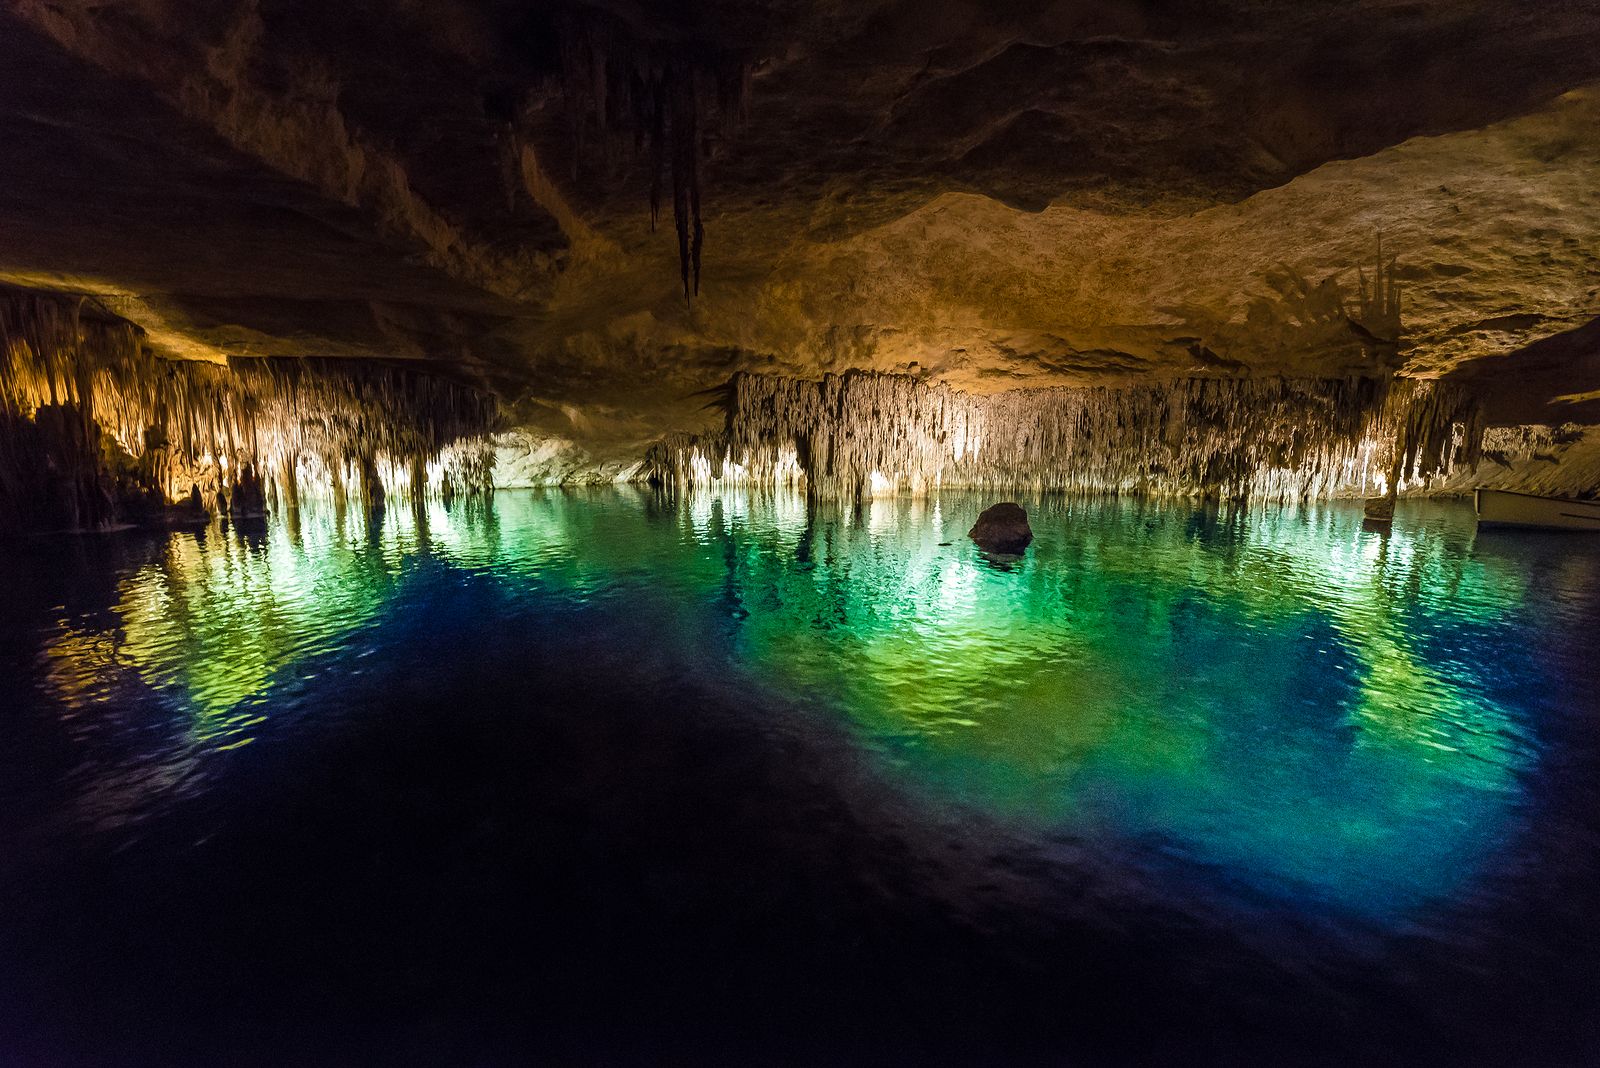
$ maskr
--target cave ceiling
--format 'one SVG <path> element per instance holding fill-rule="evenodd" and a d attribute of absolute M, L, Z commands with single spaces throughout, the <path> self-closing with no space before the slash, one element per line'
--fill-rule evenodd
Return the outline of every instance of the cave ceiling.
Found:
<path fill-rule="evenodd" d="M 692 0 L 548 4 L 461 0 L 0 0 L 0 282 L 93 294 L 171 357 L 310 355 L 422 359 L 494 386 L 528 424 L 630 446 L 699 415 L 696 393 L 743 369 L 805 374 L 865 367 L 929 375 L 972 390 L 1200 375 L 1361 373 L 1377 358 L 1335 310 L 1392 257 L 1404 308 L 1396 363 L 1411 375 L 1455 375 L 1483 383 L 1507 420 L 1600 419 L 1600 2 L 942 2 L 938 0 Z M 675 224 L 693 192 L 705 227 L 698 295 L 687 298 Z M 655 145 L 651 111 L 697 110 L 689 162 Z M 661 214 L 652 228 L 651 172 L 661 175 Z"/>

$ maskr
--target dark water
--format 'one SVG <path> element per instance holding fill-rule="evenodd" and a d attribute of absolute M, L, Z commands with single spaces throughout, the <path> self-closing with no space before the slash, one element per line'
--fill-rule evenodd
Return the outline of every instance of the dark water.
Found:
<path fill-rule="evenodd" d="M 501 493 L 492 504 L 391 512 L 376 525 L 323 511 L 254 528 L 29 542 L 9 547 L 0 620 L 0 1065 L 685 1063 L 1395 1063 L 1581 1064 L 1600 1058 L 1600 538 L 1476 533 L 1468 507 L 1403 505 L 1392 534 L 1365 532 L 1352 508 L 1212 510 L 1122 502 L 1028 501 L 1038 541 L 1021 561 L 985 559 L 961 536 L 986 501 L 964 495 L 809 514 L 800 500 L 749 495 L 667 500 L 628 490 L 587 495 Z"/>

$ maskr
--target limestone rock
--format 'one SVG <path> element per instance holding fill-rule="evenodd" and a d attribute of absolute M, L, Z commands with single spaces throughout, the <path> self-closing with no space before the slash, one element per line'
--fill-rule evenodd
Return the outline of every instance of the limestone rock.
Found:
<path fill-rule="evenodd" d="M 1021 506 L 1013 502 L 1002 502 L 983 510 L 968 535 L 980 548 L 989 552 L 1009 554 L 1021 554 L 1031 542 L 1033 537 L 1026 512 Z"/>
<path fill-rule="evenodd" d="M 1459 468 L 1447 477 L 1431 480 L 1414 488 L 1416 492 L 1440 495 L 1467 495 L 1476 487 L 1512 490 L 1543 495 L 1590 499 L 1600 496 L 1600 426 L 1567 424 L 1556 426 L 1538 425 L 1492 428 L 1485 435 L 1481 458 L 1475 465 Z"/>
<path fill-rule="evenodd" d="M 491 439 L 495 454 L 494 485 L 496 489 L 512 489 L 601 485 L 632 481 L 638 476 L 640 463 L 636 456 L 626 460 L 598 455 L 565 437 L 541 434 L 526 427 L 496 435 Z"/>
<path fill-rule="evenodd" d="M 916 375 L 973 392 L 1217 377 L 1366 375 L 1371 336 L 1297 328 L 1341 324 L 1317 307 L 1332 276 L 1353 293 L 1381 235 L 1403 288 L 1404 343 L 1360 323 L 1421 378 L 1479 369 L 1490 389 L 1531 402 L 1510 422 L 1594 420 L 1595 411 L 1536 411 L 1554 397 L 1600 391 L 1600 370 L 1559 357 L 1548 381 L 1526 375 L 1528 347 L 1567 336 L 1584 357 L 1600 314 L 1600 89 L 1600 0 L 1541 5 L 1363 0 L 1317 6 L 1260 2 L 975 4 L 961 0 L 696 0 L 692 3 L 257 3 L 252 0 L 11 0 L 0 7 L 7 62 L 0 72 L 0 281 L 93 296 L 143 328 L 146 346 L 166 356 L 219 361 L 225 356 L 430 358 L 491 380 L 504 399 L 609 407 L 638 443 L 682 427 L 682 400 L 741 370 L 809 378 L 853 368 Z M 749 113 L 736 128 L 703 127 L 704 281 L 691 310 L 683 299 L 679 247 L 701 236 L 650 225 L 651 160 L 630 155 L 625 131 L 577 128 L 559 58 L 582 52 L 613 72 L 676 49 L 739 57 L 750 84 L 724 87 Z M 558 9 L 587 29 L 583 41 L 534 9 Z M 578 428 L 570 440 L 598 456 L 605 441 Z M 649 101 L 610 100 L 618 116 Z"/>
<path fill-rule="evenodd" d="M 252 465 L 246 465 L 239 477 L 230 489 L 228 513 L 235 518 L 253 518 L 263 516 L 266 511 L 265 495 L 262 484 Z"/>
<path fill-rule="evenodd" d="M 1424 478 L 1475 460 L 1480 428 L 1475 398 L 1452 384 L 1401 379 L 1183 379 L 1155 385 L 1010 390 L 1000 394 L 971 394 L 912 377 L 854 372 L 816 381 L 739 374 L 717 396 L 727 422 L 719 433 L 667 435 L 651 449 L 647 461 L 652 480 L 678 487 L 712 487 L 732 481 L 773 487 L 799 485 L 820 496 L 846 500 L 883 481 L 916 495 L 950 486 L 1011 492 L 1017 488 L 1281 500 L 1361 496 L 1379 490 L 1378 475 L 1399 466 L 1403 478 Z M 1407 445 L 1399 457 L 1393 447 L 1403 428 Z"/>

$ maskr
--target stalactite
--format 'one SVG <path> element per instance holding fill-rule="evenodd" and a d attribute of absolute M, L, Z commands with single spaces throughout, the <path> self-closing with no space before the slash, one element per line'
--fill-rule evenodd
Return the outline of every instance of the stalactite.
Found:
<path fill-rule="evenodd" d="M 292 507 L 306 490 L 342 493 L 342 467 L 357 459 L 363 472 L 394 469 L 388 493 L 409 496 L 417 484 L 415 464 L 432 473 L 430 491 L 449 479 L 454 491 L 487 491 L 492 479 L 492 452 L 486 437 L 498 425 L 495 399 L 476 388 L 396 364 L 367 360 L 233 358 L 224 364 L 161 359 L 142 347 L 136 328 L 85 298 L 0 288 L 0 529 L 27 526 L 95 528 L 120 520 L 145 520 L 167 502 L 187 499 L 196 491 L 219 507 L 258 510 L 268 479 L 278 500 Z M 376 500 L 377 492 L 363 483 L 363 495 Z"/>
<path fill-rule="evenodd" d="M 663 172 L 670 180 L 681 282 L 686 302 L 698 295 L 704 234 L 700 166 L 708 136 L 726 136 L 743 117 L 749 86 L 750 62 L 738 54 L 693 43 L 645 42 L 630 32 L 614 17 L 570 14 L 558 21 L 561 86 L 573 135 L 575 161 L 596 150 L 610 157 L 620 139 L 631 139 L 634 152 L 645 155 L 649 172 L 649 205 L 652 231 L 657 225 L 663 193 Z M 597 134 L 602 143 L 598 150 L 590 148 L 590 134 Z"/>
<path fill-rule="evenodd" d="M 1297 379 L 1275 378 L 1187 379 L 1133 388 L 1057 388 L 974 395 L 906 376 L 854 372 L 813 381 L 743 374 L 728 385 L 725 429 L 708 435 L 673 435 L 657 444 L 646 457 L 653 480 L 685 487 L 741 480 L 765 484 L 803 481 L 815 495 L 847 498 L 890 488 L 919 494 L 940 486 L 1191 495 L 1282 500 L 1363 495 L 1375 490 L 1397 441 L 1404 441 L 1403 475 L 1420 478 L 1474 457 L 1482 427 L 1475 400 L 1459 387 L 1442 383 L 1383 378 Z"/>
<path fill-rule="evenodd" d="M 96 418 L 96 398 L 102 390 L 124 393 L 135 383 L 140 351 L 132 325 L 107 314 L 86 299 L 61 298 L 26 290 L 0 290 L 0 527 L 18 527 L 29 514 L 40 514 L 51 524 L 79 528 L 102 526 L 113 520 L 113 504 L 132 472 L 124 465 L 112 464 Z"/>

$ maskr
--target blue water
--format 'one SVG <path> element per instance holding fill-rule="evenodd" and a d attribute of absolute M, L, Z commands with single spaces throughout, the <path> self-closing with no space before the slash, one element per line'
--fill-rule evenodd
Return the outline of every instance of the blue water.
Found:
<path fill-rule="evenodd" d="M 986 501 L 966 494 L 822 510 L 782 495 L 664 497 L 625 488 L 588 494 L 502 493 L 492 502 L 391 510 L 376 521 L 314 508 L 291 519 L 189 532 L 16 543 L 0 621 L 0 824 L 0 1051 L 16 1064 L 712 1062 L 1584 1063 L 1600 1050 L 1592 993 L 1600 976 L 1600 752 L 1595 744 L 1600 538 L 1477 532 L 1468 506 L 1403 504 L 1392 531 L 1367 531 L 1352 507 L 1227 509 L 1105 500 L 1027 499 L 1037 541 L 1023 558 L 986 557 L 962 536 Z"/>

